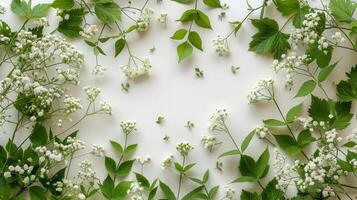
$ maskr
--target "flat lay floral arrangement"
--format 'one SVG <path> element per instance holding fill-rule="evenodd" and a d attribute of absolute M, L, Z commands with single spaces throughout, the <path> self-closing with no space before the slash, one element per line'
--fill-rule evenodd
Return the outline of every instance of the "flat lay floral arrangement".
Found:
<path fill-rule="evenodd" d="M 285 73 L 285 93 L 290 93 L 293 87 L 298 88 L 294 98 L 302 102 L 283 111 L 276 94 L 276 82 L 272 79 L 261 79 L 247 95 L 247 104 L 265 104 L 276 108 L 280 115 L 262 121 L 261 126 L 253 127 L 242 141 L 238 141 L 226 122 L 229 118 L 229 111 L 223 108 L 217 108 L 210 117 L 208 128 L 211 133 L 201 137 L 202 147 L 192 147 L 192 141 L 183 141 L 177 144 L 175 152 L 163 159 L 161 165 L 164 170 L 171 168 L 172 176 L 179 178 L 176 185 L 169 184 L 158 174 L 156 179 L 147 179 L 143 168 L 152 161 L 148 158 L 134 157 L 138 144 L 129 140 L 137 130 L 136 121 L 123 121 L 113 125 L 121 127 L 124 140 L 120 141 L 113 140 L 107 141 L 117 155 L 111 157 L 101 145 L 93 145 L 90 152 L 82 153 L 86 143 L 77 136 L 79 124 L 86 124 L 86 119 L 94 115 L 111 116 L 113 111 L 108 99 L 101 98 L 101 90 L 93 85 L 82 87 L 86 100 L 77 97 L 70 92 L 79 87 L 81 69 L 84 65 L 86 56 L 94 56 L 96 61 L 91 70 L 92 76 L 102 76 L 107 69 L 100 64 L 101 60 L 127 52 L 126 64 L 119 68 L 128 81 L 121 84 L 123 92 L 130 92 L 131 81 L 144 76 L 150 76 L 151 67 L 150 58 L 138 58 L 130 47 L 128 36 L 137 32 L 145 34 L 155 19 L 165 27 L 170 13 L 157 13 L 150 8 L 150 4 L 160 4 L 162 0 L 153 1 L 145 0 L 136 2 L 108 0 L 55 0 L 49 3 L 40 3 L 29 0 L 12 0 L 10 5 L 0 5 L 0 15 L 15 14 L 23 25 L 16 27 L 4 20 L 0 20 L 1 69 L 0 100 L 0 125 L 8 140 L 0 142 L 0 199 L 5 200 L 29 199 L 34 200 L 50 199 L 54 200 L 87 199 L 166 199 L 171 200 L 218 199 L 267 200 L 288 199 L 299 200 L 322 199 L 356 199 L 357 191 L 356 173 L 357 169 L 357 129 L 346 130 L 354 119 L 353 107 L 357 98 L 357 66 L 348 66 L 344 79 L 334 84 L 334 91 L 325 90 L 325 86 L 331 83 L 328 78 L 333 71 L 338 69 L 342 58 L 334 60 L 332 54 L 342 49 L 357 56 L 357 20 L 353 17 L 357 3 L 352 0 L 335 0 L 316 2 L 305 0 L 262 0 L 259 6 L 252 6 L 249 0 L 240 3 L 248 6 L 246 17 L 228 22 L 233 28 L 226 36 L 219 35 L 213 39 L 204 38 L 203 29 L 212 30 L 211 18 L 201 6 L 220 10 L 219 18 L 224 18 L 229 9 L 229 2 L 224 3 L 217 0 L 175 0 L 172 3 L 182 4 L 187 8 L 176 21 L 183 26 L 172 33 L 171 38 L 177 46 L 175 54 L 179 63 L 203 51 L 203 44 L 210 40 L 218 56 L 224 57 L 230 53 L 228 42 L 239 37 L 240 32 L 248 23 L 257 28 L 246 50 L 271 57 L 271 69 L 276 73 Z M 211 171 L 195 171 L 195 166 L 201 163 L 188 162 L 194 148 L 205 148 L 209 151 L 220 151 L 219 146 L 227 146 L 231 150 L 221 153 L 215 164 L 217 170 L 221 170 L 225 157 L 232 157 L 238 164 L 233 178 L 227 181 L 229 188 L 218 185 L 210 175 Z M 83 159 L 75 176 L 68 175 L 74 160 L 84 154 L 99 157 L 108 175 L 99 178 L 92 162 Z M 266 149 L 254 155 L 247 155 L 252 140 L 261 140 Z M 83 41 L 94 55 L 85 55 L 73 45 L 74 41 Z M 277 10 L 281 15 L 282 23 L 268 16 L 271 9 Z M 153 123 L 162 124 L 166 120 L 164 116 L 158 116 Z M 197 67 L 194 73 L 199 78 L 204 76 L 203 70 Z M 255 189 L 241 189 L 244 182 L 253 185 Z M 102 47 L 109 43 L 113 51 L 108 53 Z M 16 143 L 19 132 L 26 134 L 25 138 Z M 50 12 L 55 13 L 55 23 L 49 22 Z M 233 74 L 239 73 L 239 67 L 233 65 L 231 70 Z M 218 140 L 226 136 L 232 143 L 223 143 Z M 191 129 L 196 125 L 189 120 L 185 127 Z M 171 140 L 169 136 L 164 136 L 163 141 Z"/>

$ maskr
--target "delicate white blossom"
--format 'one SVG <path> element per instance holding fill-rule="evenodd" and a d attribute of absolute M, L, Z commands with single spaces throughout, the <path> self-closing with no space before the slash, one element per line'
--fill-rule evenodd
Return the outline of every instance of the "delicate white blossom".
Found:
<path fill-rule="evenodd" d="M 194 148 L 188 143 L 190 142 L 182 142 L 178 144 L 177 143 L 176 149 L 181 155 L 185 157 L 186 155 L 187 157 L 188 153 Z"/>
<path fill-rule="evenodd" d="M 227 128 L 225 124 L 225 121 L 228 115 L 226 109 L 217 109 L 211 116 L 209 122 L 210 122 L 209 127 L 210 130 L 215 131 L 221 131 L 226 132 L 227 130 Z"/>
<path fill-rule="evenodd" d="M 227 38 L 223 37 L 219 35 L 218 35 L 212 40 L 213 46 L 214 48 L 217 53 L 221 56 L 227 55 L 229 53 L 229 49 L 228 45 Z"/>
<path fill-rule="evenodd" d="M 263 80 L 259 80 L 256 86 L 255 86 L 247 97 L 249 101 L 249 103 L 255 103 L 263 101 L 271 101 L 273 98 L 273 88 L 274 80 L 270 79 L 261 79 Z"/>

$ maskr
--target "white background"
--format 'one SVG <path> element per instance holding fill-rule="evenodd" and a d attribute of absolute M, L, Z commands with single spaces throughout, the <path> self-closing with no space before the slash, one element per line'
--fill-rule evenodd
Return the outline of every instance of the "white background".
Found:
<path fill-rule="evenodd" d="M 111 117 L 100 115 L 89 118 L 79 125 L 79 138 L 86 142 L 88 148 L 85 152 L 90 150 L 91 144 L 98 144 L 104 146 L 108 155 L 114 158 L 120 157 L 112 152 L 109 140 L 114 140 L 123 143 L 123 136 L 119 125 L 122 120 L 137 121 L 138 131 L 130 137 L 129 142 L 140 144 L 135 155 L 142 157 L 151 156 L 152 162 L 145 167 L 144 173 L 152 180 L 157 177 L 170 185 L 176 194 L 178 179 L 178 175 L 171 169 L 163 171 L 160 166 L 163 158 L 172 153 L 179 159 L 175 147 L 178 142 L 189 141 L 195 147 L 188 157 L 188 162 L 197 162 L 192 174 L 201 177 L 206 169 L 211 171 L 210 186 L 221 185 L 220 194 L 223 195 L 224 187 L 228 186 L 236 190 L 257 188 L 255 184 L 228 184 L 238 176 L 238 157 L 233 157 L 221 159 L 224 165 L 224 171 L 220 172 L 215 169 L 215 165 L 218 155 L 227 150 L 233 149 L 233 145 L 223 133 L 216 136 L 224 143 L 210 153 L 199 144 L 201 135 L 210 134 L 208 127 L 209 118 L 216 108 L 226 108 L 229 114 L 227 124 L 237 142 L 240 143 L 246 135 L 266 118 L 280 118 L 273 104 L 249 105 L 246 96 L 258 80 L 262 78 L 273 77 L 276 81 L 276 92 L 283 111 L 287 111 L 290 107 L 297 104 L 304 99 L 293 99 L 297 87 L 303 82 L 298 80 L 293 91 L 289 92 L 284 89 L 284 75 L 274 75 L 271 67 L 272 57 L 258 55 L 253 52 L 248 51 L 248 44 L 256 29 L 248 22 L 243 25 L 237 37 L 229 37 L 230 56 L 221 57 L 216 54 L 212 46 L 212 40 L 217 34 L 226 35 L 232 30 L 229 21 L 242 20 L 247 13 L 246 1 L 222 1 L 230 6 L 226 16 L 221 22 L 218 18 L 221 9 L 209 9 L 199 1 L 198 8 L 204 10 L 210 17 L 213 30 L 207 30 L 194 26 L 193 30 L 200 32 L 203 42 L 204 53 L 195 49 L 192 56 L 178 65 L 176 47 L 179 43 L 169 38 L 174 31 L 185 25 L 175 21 L 185 10 L 190 8 L 194 5 L 183 5 L 169 0 L 165 0 L 159 4 L 151 0 L 149 5 L 155 12 L 151 27 L 147 33 L 141 34 L 135 32 L 128 35 L 128 41 L 133 52 L 139 58 L 149 57 L 153 67 L 149 76 L 134 82 L 130 81 L 131 88 L 129 93 L 123 92 L 119 85 L 127 80 L 121 73 L 119 67 L 127 62 L 128 56 L 125 48 L 121 55 L 114 59 L 114 41 L 110 41 L 103 47 L 108 55 L 99 58 L 102 65 L 107 67 L 107 71 L 103 77 L 95 77 L 89 73 L 94 67 L 95 60 L 92 51 L 83 41 L 78 40 L 72 41 L 85 55 L 86 65 L 82 72 L 81 83 L 79 89 L 73 91 L 73 95 L 85 98 L 80 88 L 87 85 L 93 85 L 102 88 L 102 98 L 113 104 L 113 113 Z M 334 60 L 344 57 L 325 85 L 330 96 L 334 97 L 335 91 L 332 83 L 345 78 L 345 73 L 357 59 L 349 52 L 340 50 L 334 54 Z M 74 162 L 70 175 L 75 176 L 79 162 L 85 158 L 93 161 L 100 177 L 105 177 L 104 159 L 88 157 L 80 157 Z M 255 137 L 246 152 L 256 159 L 267 145 Z M 267 11 L 267 16 L 277 19 L 281 25 L 285 20 L 275 10 L 271 4 Z M 11 21 L 10 25 L 17 28 L 22 22 L 8 10 L 5 21 Z M 168 12 L 167 28 L 157 22 L 156 18 L 160 12 Z M 197 65 L 204 71 L 204 78 L 195 78 L 194 69 Z M 240 71 L 234 76 L 230 70 L 231 65 L 240 66 Z M 194 122 L 195 126 L 191 131 L 184 127 L 188 120 Z M 165 117 L 165 122 L 161 125 L 156 124 L 155 120 L 160 115 Z M 166 134 L 170 136 L 170 142 L 164 142 L 162 138 Z M 184 180 L 184 189 L 191 185 L 188 180 Z M 10 0 L 6 0 L 0 4 L 9 7 Z M 50 31 L 56 26 L 56 22 L 52 20 Z M 143 0 L 136 0 L 135 4 L 142 5 Z M 153 47 L 157 48 L 155 52 L 150 53 L 149 49 Z M 308 107 L 308 97 L 305 103 L 305 112 Z M 255 13 L 250 18 L 259 17 L 259 13 Z M 129 21 L 125 20 L 122 24 L 127 27 Z M 317 89 L 314 94 L 323 96 Z M 4 134 L 0 137 L 8 137 L 9 132 Z M 135 165 L 134 170 L 139 171 L 139 166 Z M 353 126 L 345 130 L 350 133 Z M 289 32 L 291 28 L 287 27 L 285 31 Z M 52 18 L 55 12 L 51 12 Z"/>

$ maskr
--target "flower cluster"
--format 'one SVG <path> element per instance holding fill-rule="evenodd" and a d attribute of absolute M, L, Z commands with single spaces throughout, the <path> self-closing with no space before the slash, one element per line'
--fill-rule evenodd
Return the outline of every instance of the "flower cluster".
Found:
<path fill-rule="evenodd" d="M 314 10 L 313 11 L 305 15 L 302 24 L 301 28 L 298 28 L 293 31 L 290 36 L 291 44 L 293 48 L 293 49 L 297 49 L 298 44 L 301 40 L 304 44 L 313 44 L 317 40 L 319 36 L 317 32 L 316 33 L 316 28 L 319 24 L 320 19 L 321 21 L 320 15 L 320 11 Z"/>
<path fill-rule="evenodd" d="M 154 13 L 150 8 L 144 8 L 144 9 L 141 13 L 140 17 L 137 20 L 137 27 L 138 25 L 137 31 L 142 32 L 144 32 L 148 30 L 150 26 L 152 17 Z"/>
<path fill-rule="evenodd" d="M 16 176 L 20 177 L 24 185 L 29 185 L 31 181 L 32 182 L 35 181 L 36 177 L 35 173 L 34 175 L 33 172 L 34 166 L 26 164 L 21 165 L 23 166 L 17 165 L 15 166 L 11 165 L 8 167 L 8 171 L 5 171 L 3 175 L 5 177 L 3 178 L 9 179 Z"/>
<path fill-rule="evenodd" d="M 204 147 L 205 148 L 209 149 L 211 152 L 213 148 L 217 143 L 217 139 L 216 136 L 212 135 L 204 135 L 201 137 L 201 141 Z"/>
<path fill-rule="evenodd" d="M 162 161 L 162 168 L 164 169 L 168 168 L 172 166 L 174 162 L 174 157 L 172 154 L 168 156 Z"/>
<path fill-rule="evenodd" d="M 184 157 L 188 155 L 188 153 L 194 148 L 188 143 L 190 142 L 182 142 L 178 144 L 177 143 L 176 150 Z"/>
<path fill-rule="evenodd" d="M 95 144 L 93 144 L 91 152 L 92 155 L 99 157 L 104 157 L 105 155 L 105 151 L 103 147 L 99 145 Z"/>
<path fill-rule="evenodd" d="M 284 54 L 281 56 L 281 60 L 274 60 L 272 67 L 275 73 L 278 73 L 279 71 L 283 71 L 286 73 L 286 77 L 285 88 L 290 90 L 292 87 L 294 83 L 292 77 L 304 70 L 304 68 L 307 64 L 309 60 L 308 56 L 307 55 L 297 56 L 295 52 L 293 52 L 288 56 Z"/>
<path fill-rule="evenodd" d="M 150 162 L 151 162 L 151 157 L 150 156 L 146 156 L 145 158 L 136 157 L 135 160 L 137 162 L 142 165 L 144 165 Z"/>
<path fill-rule="evenodd" d="M 80 169 L 79 170 L 77 176 L 76 176 L 79 181 L 79 183 L 86 183 L 90 185 L 93 185 L 96 179 L 97 179 L 96 175 L 96 171 L 92 168 L 92 163 L 91 163 L 87 160 L 85 160 L 81 162 L 79 166 Z"/>
<path fill-rule="evenodd" d="M 223 37 L 219 35 L 218 35 L 212 40 L 213 46 L 214 48 L 217 53 L 221 56 L 227 55 L 229 53 L 229 49 L 228 45 L 227 38 Z"/>
<path fill-rule="evenodd" d="M 127 194 L 131 196 L 131 200 L 144 200 L 143 193 L 144 188 L 142 186 L 141 187 L 139 182 L 132 182 L 129 189 L 127 190 Z"/>
<path fill-rule="evenodd" d="M 137 130 L 136 126 L 136 122 L 133 122 L 127 121 L 125 122 L 121 122 L 120 125 L 122 130 L 124 134 L 129 135 L 131 133 L 136 131 Z"/>
<path fill-rule="evenodd" d="M 249 101 L 249 103 L 255 103 L 263 101 L 271 101 L 274 97 L 274 90 L 273 88 L 274 84 L 274 80 L 270 79 L 261 79 L 263 80 L 259 80 L 256 86 L 255 86 L 247 97 Z"/>
<path fill-rule="evenodd" d="M 93 36 L 97 34 L 98 32 L 98 27 L 95 25 L 85 25 L 84 29 L 78 33 L 83 37 L 89 39 Z"/>
<path fill-rule="evenodd" d="M 69 95 L 65 95 L 64 100 L 63 100 L 65 108 L 64 107 L 65 111 L 65 112 L 67 115 L 75 112 L 78 110 L 82 109 L 82 105 L 80 103 L 80 99 L 74 97 Z"/>
<path fill-rule="evenodd" d="M 271 133 L 268 128 L 264 125 L 259 125 L 261 126 L 256 127 L 254 130 L 257 135 L 261 138 L 265 138 L 271 135 Z"/>
<path fill-rule="evenodd" d="M 146 58 L 143 60 L 135 58 L 131 58 L 133 59 L 129 59 L 129 62 L 128 64 L 121 67 L 121 70 L 124 75 L 129 79 L 134 79 L 140 77 L 149 73 L 152 67 L 149 59 L 147 58 Z M 133 65 L 130 61 L 133 61 L 134 65 L 133 67 Z M 138 62 L 142 64 L 140 66 L 138 63 Z"/>
<path fill-rule="evenodd" d="M 220 131 L 225 132 L 227 131 L 227 127 L 226 126 L 225 121 L 228 115 L 226 109 L 217 109 L 211 116 L 209 121 L 210 121 L 209 129 L 213 131 Z"/>

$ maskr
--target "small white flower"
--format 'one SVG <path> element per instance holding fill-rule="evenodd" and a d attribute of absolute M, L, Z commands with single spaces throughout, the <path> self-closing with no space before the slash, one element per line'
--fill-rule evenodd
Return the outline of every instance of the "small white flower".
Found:
<path fill-rule="evenodd" d="M 85 26 L 82 31 L 79 32 L 80 35 L 85 38 L 90 39 L 90 38 L 98 33 L 98 27 L 95 25 L 85 25 Z"/>
<path fill-rule="evenodd" d="M 9 171 L 5 172 L 4 173 L 4 177 L 6 178 L 10 178 L 12 176 L 11 173 L 12 172 L 7 172 Z"/>
<path fill-rule="evenodd" d="M 218 35 L 212 40 L 213 46 L 214 47 L 216 52 L 221 56 L 227 55 L 229 52 L 228 44 L 227 40 L 228 39 L 219 35 Z"/>
<path fill-rule="evenodd" d="M 96 65 L 92 71 L 92 74 L 98 76 L 103 76 L 106 70 L 106 67 L 105 67 L 101 65 Z"/>
<path fill-rule="evenodd" d="M 166 12 L 161 12 L 157 19 L 158 19 L 158 21 L 162 24 L 166 24 L 168 13 Z"/>
<path fill-rule="evenodd" d="M 259 80 L 256 86 L 255 86 L 247 97 L 249 101 L 249 103 L 254 103 L 264 101 L 271 101 L 273 98 L 273 90 L 274 80 L 270 79 L 261 79 L 263 80 Z"/>
<path fill-rule="evenodd" d="M 91 154 L 93 154 L 95 156 L 100 157 L 104 157 L 105 153 L 105 151 L 103 147 L 99 145 L 93 144 Z"/>
<path fill-rule="evenodd" d="M 136 126 L 136 122 L 124 121 L 126 122 L 121 122 L 120 125 L 124 134 L 128 135 L 129 134 L 136 131 L 137 130 Z"/>
<path fill-rule="evenodd" d="M 209 121 L 210 121 L 209 129 L 213 131 L 220 131 L 227 132 L 227 128 L 225 124 L 225 121 L 228 115 L 226 109 L 217 109 L 211 116 Z"/>
<path fill-rule="evenodd" d="M 137 31 L 142 32 L 144 32 L 148 30 L 150 26 L 153 13 L 155 12 L 149 8 L 145 8 L 142 12 L 140 16 L 137 21 L 137 27 L 138 25 Z"/>
<path fill-rule="evenodd" d="M 171 154 L 165 158 L 162 162 L 162 168 L 164 169 L 168 168 L 172 166 L 174 162 L 174 156 Z"/>
<path fill-rule="evenodd" d="M 261 138 L 264 138 L 270 135 L 271 135 L 271 134 L 268 128 L 264 125 L 259 125 L 261 126 L 256 127 L 254 131 L 255 131 L 257 135 Z"/>
<path fill-rule="evenodd" d="M 92 86 L 87 86 L 82 89 L 85 91 L 85 92 L 87 96 L 87 98 L 90 102 L 94 102 L 95 100 L 99 95 L 101 91 L 100 89 Z"/>
<path fill-rule="evenodd" d="M 201 141 L 204 147 L 205 148 L 209 149 L 211 152 L 213 148 L 217 143 L 217 139 L 216 136 L 212 135 L 205 135 L 201 137 Z"/>
<path fill-rule="evenodd" d="M 132 63 L 131 65 L 130 63 L 127 65 L 122 66 L 121 69 L 122 73 L 129 79 L 135 79 L 149 73 L 152 67 L 149 59 L 147 58 L 143 59 L 145 60 L 136 60 L 133 67 Z M 142 65 L 138 65 L 138 62 L 141 62 Z M 135 59 L 134 57 L 133 59 Z"/>
<path fill-rule="evenodd" d="M 182 142 L 178 144 L 177 143 L 176 149 L 181 155 L 185 157 L 186 155 L 187 157 L 188 153 L 194 148 L 188 143 L 190 142 Z"/>
<path fill-rule="evenodd" d="M 236 192 L 232 189 L 231 188 L 227 188 L 225 192 L 225 194 L 224 199 L 227 200 L 232 200 L 234 197 Z"/>
<path fill-rule="evenodd" d="M 106 114 L 111 115 L 112 113 L 112 106 L 108 103 L 106 101 L 102 101 L 100 102 L 101 110 L 101 111 L 105 113 Z"/>

